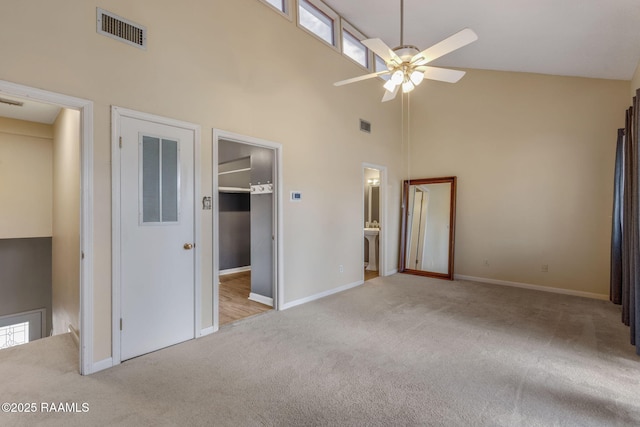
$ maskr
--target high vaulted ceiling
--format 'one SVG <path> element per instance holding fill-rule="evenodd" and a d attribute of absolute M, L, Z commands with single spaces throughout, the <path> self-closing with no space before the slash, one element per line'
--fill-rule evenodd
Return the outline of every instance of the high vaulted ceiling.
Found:
<path fill-rule="evenodd" d="M 421 51 L 467 26 L 479 35 L 479 40 L 433 62 L 432 65 L 614 79 L 630 80 L 640 59 L 640 0 L 405 0 L 404 44 L 416 45 Z M 323 0 L 354 26 L 370 38 L 380 38 L 392 48 L 400 44 L 400 0 Z"/>

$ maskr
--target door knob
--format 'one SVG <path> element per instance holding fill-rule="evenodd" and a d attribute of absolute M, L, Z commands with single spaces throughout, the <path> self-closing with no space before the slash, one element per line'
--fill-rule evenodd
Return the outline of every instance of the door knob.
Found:
<path fill-rule="evenodd" d="M 185 250 L 189 250 L 193 248 L 194 246 L 193 244 L 189 243 L 185 243 L 183 247 Z"/>

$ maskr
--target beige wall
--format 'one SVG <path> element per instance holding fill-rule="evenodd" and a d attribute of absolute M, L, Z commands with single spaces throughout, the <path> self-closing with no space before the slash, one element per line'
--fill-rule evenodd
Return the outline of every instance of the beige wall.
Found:
<path fill-rule="evenodd" d="M 631 93 L 631 98 L 632 98 L 637 95 L 636 94 L 637 89 L 640 89 L 640 62 L 639 62 L 631 81 L 630 89 Z"/>
<path fill-rule="evenodd" d="M 54 334 L 66 333 L 70 324 L 76 329 L 80 326 L 78 320 L 79 312 L 80 238 L 80 113 L 74 110 L 62 109 L 53 126 L 54 133 L 53 166 L 53 228 L 52 251 L 52 288 L 53 330 Z"/>
<path fill-rule="evenodd" d="M 398 103 L 379 103 L 383 92 L 377 80 L 339 88 L 332 87 L 333 82 L 363 73 L 362 69 L 256 0 L 213 2 L 201 0 L 151 2 L 66 0 L 59 2 L 37 1 L 38 14 L 32 2 L 10 2 L 4 5 L 0 21 L 0 39 L 20 42 L 3 44 L 0 77 L 6 80 L 94 101 L 94 189 L 94 361 L 98 361 L 111 356 L 111 217 L 110 108 L 111 104 L 196 123 L 202 127 L 201 175 L 202 195 L 211 195 L 212 127 L 283 143 L 283 180 L 285 198 L 291 189 L 303 191 L 302 203 L 284 203 L 285 301 L 291 301 L 358 281 L 362 275 L 362 162 L 388 166 L 389 189 L 388 268 L 396 267 L 400 173 L 396 156 L 400 145 L 400 113 Z M 96 5 L 148 27 L 148 50 L 140 50 L 95 33 Z M 212 248 L 211 211 L 202 211 L 202 327 L 211 326 Z M 359 117 L 372 122 L 373 131 L 370 135 L 359 131 Z M 338 265 L 344 265 L 344 273 L 339 273 Z"/>
<path fill-rule="evenodd" d="M 627 106 L 629 82 L 475 70 L 471 70 L 457 85 L 428 82 L 411 96 L 411 177 L 416 178 L 458 175 L 458 183 L 455 273 L 462 275 L 561 288 L 597 294 L 608 294 L 613 172 L 617 128 L 624 126 L 624 111 Z M 540 272 L 543 264 L 548 264 L 548 273 Z"/>
<path fill-rule="evenodd" d="M 49 125 L 0 117 L 0 239 L 15 238 L 48 237 L 52 235 L 52 218 L 51 214 L 52 198 L 51 180 L 52 176 L 52 127 Z"/>

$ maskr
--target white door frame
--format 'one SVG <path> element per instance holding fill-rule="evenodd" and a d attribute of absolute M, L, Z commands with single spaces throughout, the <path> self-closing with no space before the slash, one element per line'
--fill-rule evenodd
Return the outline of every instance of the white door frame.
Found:
<path fill-rule="evenodd" d="M 94 321 L 93 300 L 93 131 L 93 102 L 87 100 L 0 80 L 0 94 L 20 97 L 75 110 L 80 111 L 81 179 L 80 246 L 82 257 L 80 264 L 80 282 L 79 345 L 79 370 L 82 375 L 87 375 L 94 372 L 93 349 L 93 325 Z"/>
<path fill-rule="evenodd" d="M 387 276 L 388 274 L 386 259 L 387 259 L 387 250 L 386 246 L 388 225 L 387 220 L 387 167 L 385 166 L 368 163 L 362 163 L 362 202 L 361 206 L 364 206 L 364 193 L 366 188 L 364 178 L 365 168 L 378 170 L 380 174 L 379 194 L 380 212 L 380 223 L 381 225 L 378 237 L 379 241 L 379 248 L 378 271 L 380 276 Z M 364 255 L 364 227 L 366 220 L 364 217 L 364 209 L 362 209 L 362 219 L 361 223 L 362 227 L 361 252 Z M 364 269 L 361 277 L 364 282 Z"/>
<path fill-rule="evenodd" d="M 274 150 L 274 174 L 275 180 L 274 227 L 274 279 L 275 286 L 273 300 L 274 310 L 279 310 L 284 306 L 283 255 L 283 191 L 282 168 L 282 144 L 218 129 L 213 129 L 212 163 L 213 223 L 213 258 L 212 263 L 213 269 L 212 273 L 213 287 L 213 332 L 218 331 L 219 327 L 219 220 L 218 175 L 218 147 L 221 139 L 247 145 L 270 149 Z"/>
<path fill-rule="evenodd" d="M 111 110 L 112 116 L 111 142 L 112 148 L 112 277 L 112 366 L 121 364 L 121 345 L 120 332 L 121 304 L 121 261 L 120 257 L 121 209 L 120 197 L 121 189 L 121 168 L 119 140 L 121 125 L 121 118 L 126 117 L 186 129 L 194 132 L 194 235 L 195 248 L 201 248 L 201 227 L 199 203 L 200 193 L 200 163 L 199 158 L 201 143 L 200 125 L 136 111 L 116 106 L 112 106 Z M 196 251 L 194 264 L 195 282 L 195 307 L 194 338 L 201 337 L 201 311 L 202 307 L 201 294 L 201 267 L 200 254 Z"/>

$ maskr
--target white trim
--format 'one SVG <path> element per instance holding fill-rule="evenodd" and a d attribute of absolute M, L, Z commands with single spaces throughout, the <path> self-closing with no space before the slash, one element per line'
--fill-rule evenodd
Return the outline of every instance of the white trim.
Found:
<path fill-rule="evenodd" d="M 274 281 L 275 285 L 273 302 L 275 310 L 280 310 L 284 302 L 284 251 L 283 244 L 284 240 L 283 197 L 283 151 L 282 144 L 258 138 L 243 135 L 218 129 L 213 129 L 212 165 L 213 211 L 213 255 L 212 265 L 213 293 L 213 327 L 216 332 L 219 328 L 219 237 L 217 232 L 219 225 L 218 170 L 218 148 L 220 139 L 274 150 L 274 177 L 275 181 L 274 198 L 274 234 L 275 238 L 274 245 Z"/>
<path fill-rule="evenodd" d="M 73 340 L 76 345 L 79 346 L 79 332 L 73 325 L 69 324 L 68 327 L 68 332 L 70 333 Z"/>
<path fill-rule="evenodd" d="M 292 301 L 284 304 L 281 308 L 283 310 L 287 309 L 303 304 L 326 297 L 334 294 L 348 290 L 361 285 L 365 282 L 362 280 L 358 281 L 332 289 L 303 298 Z"/>
<path fill-rule="evenodd" d="M 111 143 L 112 153 L 111 157 L 112 205 L 112 341 L 112 365 L 121 364 L 121 348 L 119 323 L 121 316 L 121 281 L 120 236 L 121 232 L 120 213 L 121 172 L 119 139 L 121 132 L 121 118 L 125 117 L 185 129 L 194 132 L 194 151 L 193 166 L 194 188 L 194 240 L 196 251 L 194 258 L 194 325 L 193 338 L 199 337 L 201 332 L 201 313 L 202 309 L 201 284 L 201 258 L 197 250 L 201 245 L 201 217 L 199 209 L 200 189 L 201 182 L 199 154 L 201 150 L 201 137 L 200 126 L 196 124 L 132 110 L 116 106 L 111 106 Z"/>
<path fill-rule="evenodd" d="M 398 269 L 396 268 L 394 269 L 393 269 L 386 271 L 385 277 L 386 276 L 390 276 L 398 273 Z"/>
<path fill-rule="evenodd" d="M 609 296 L 605 294 L 600 294 L 588 292 L 559 288 L 523 283 L 486 278 L 455 274 L 454 277 L 455 280 L 462 280 L 485 283 L 505 286 L 521 288 L 534 290 L 553 293 L 576 296 L 602 300 L 609 300 Z"/>
<path fill-rule="evenodd" d="M 93 136 L 94 132 L 93 117 L 93 102 L 83 99 L 51 92 L 0 80 L 0 93 L 16 96 L 80 111 L 81 143 L 81 193 L 80 240 L 81 252 L 84 256 L 80 264 L 80 313 L 79 318 L 80 330 L 79 362 L 81 375 L 87 375 L 93 373 L 93 316 L 94 312 L 93 307 Z"/>
<path fill-rule="evenodd" d="M 251 292 L 248 298 L 249 300 L 273 307 L 273 298 L 268 297 L 258 294 Z"/>
<path fill-rule="evenodd" d="M 219 276 L 221 276 L 238 273 L 242 272 L 251 271 L 251 264 L 247 266 L 233 268 L 222 270 L 219 271 Z"/>
<path fill-rule="evenodd" d="M 91 369 L 92 369 L 92 373 L 94 373 L 110 368 L 114 366 L 112 358 L 107 358 L 100 361 L 96 362 L 93 363 Z"/>
<path fill-rule="evenodd" d="M 379 251 L 378 268 L 379 276 L 387 276 L 394 273 L 387 271 L 387 259 L 388 225 L 387 220 L 388 216 L 387 189 L 387 167 L 370 163 L 362 162 L 362 206 L 364 206 L 364 197 L 365 185 L 364 176 L 365 168 L 374 169 L 378 170 L 380 175 L 379 193 L 380 213 L 380 228 L 378 237 L 379 243 Z M 364 209 L 362 209 L 362 219 L 361 223 L 362 227 L 361 253 L 364 254 L 364 227 L 366 219 L 364 217 Z M 364 269 L 361 275 L 364 281 Z"/>
<path fill-rule="evenodd" d="M 213 325 L 209 327 L 205 328 L 200 331 L 200 335 L 198 336 L 202 337 L 215 333 Z"/>

